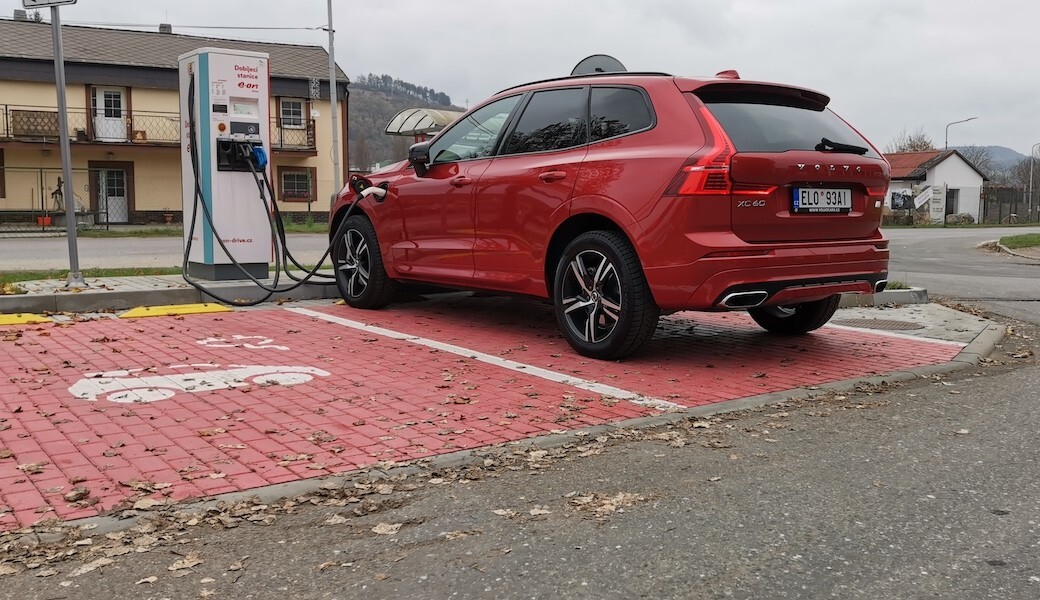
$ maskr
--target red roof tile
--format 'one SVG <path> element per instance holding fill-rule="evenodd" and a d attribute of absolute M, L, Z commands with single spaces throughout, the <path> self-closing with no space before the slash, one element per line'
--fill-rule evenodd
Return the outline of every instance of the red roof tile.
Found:
<path fill-rule="evenodd" d="M 891 176 L 893 179 L 909 177 L 911 173 L 915 171 L 925 163 L 938 157 L 942 151 L 935 150 L 933 151 L 890 153 L 884 155 L 891 165 Z"/>

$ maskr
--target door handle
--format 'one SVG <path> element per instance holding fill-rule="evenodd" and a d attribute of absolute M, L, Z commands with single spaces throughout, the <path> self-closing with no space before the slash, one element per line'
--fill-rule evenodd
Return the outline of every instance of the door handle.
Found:
<path fill-rule="evenodd" d="M 563 171 L 548 171 L 541 173 L 538 177 L 544 182 L 549 183 L 565 179 L 567 175 L 567 173 Z"/>
<path fill-rule="evenodd" d="M 449 183 L 454 187 L 458 188 L 463 187 L 472 183 L 472 179 L 468 177 L 462 176 L 453 178 Z"/>

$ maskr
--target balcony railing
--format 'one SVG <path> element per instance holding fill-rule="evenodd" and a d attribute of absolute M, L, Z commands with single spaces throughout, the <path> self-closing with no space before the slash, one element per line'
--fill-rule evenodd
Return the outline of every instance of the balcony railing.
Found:
<path fill-rule="evenodd" d="M 78 142 L 125 142 L 173 145 L 180 143 L 180 119 L 177 113 L 138 111 L 119 117 L 105 117 L 84 109 L 69 109 L 67 113 L 69 139 Z M 59 122 L 57 109 L 52 107 L 0 105 L 0 139 L 53 142 L 59 138 Z"/>
<path fill-rule="evenodd" d="M 316 150 L 315 131 L 315 121 L 311 119 L 306 120 L 302 126 L 287 126 L 277 118 L 271 118 L 271 144 L 274 149 L 283 150 L 312 151 Z"/>
<path fill-rule="evenodd" d="M 104 117 L 84 109 L 69 109 L 67 137 L 74 142 L 99 143 L 130 143 L 160 145 L 179 145 L 182 139 L 179 113 L 134 111 L 122 117 Z M 59 138 L 59 122 L 57 109 L 52 107 L 0 105 L 0 139 L 10 139 L 26 141 L 56 142 Z M 271 145 L 276 150 L 316 151 L 314 119 L 308 119 L 299 127 L 284 126 L 276 117 L 271 122 Z"/>

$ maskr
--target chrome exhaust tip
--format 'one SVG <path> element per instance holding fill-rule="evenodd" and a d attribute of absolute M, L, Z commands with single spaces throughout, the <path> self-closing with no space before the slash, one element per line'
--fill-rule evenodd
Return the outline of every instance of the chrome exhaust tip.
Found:
<path fill-rule="evenodd" d="M 874 285 L 874 293 L 880 293 L 886 289 L 888 283 L 888 279 L 883 279 L 878 281 Z"/>
<path fill-rule="evenodd" d="M 726 295 L 720 303 L 723 306 L 734 309 L 743 309 L 756 307 L 762 304 L 769 296 L 768 292 L 759 290 L 760 291 L 737 292 Z"/>

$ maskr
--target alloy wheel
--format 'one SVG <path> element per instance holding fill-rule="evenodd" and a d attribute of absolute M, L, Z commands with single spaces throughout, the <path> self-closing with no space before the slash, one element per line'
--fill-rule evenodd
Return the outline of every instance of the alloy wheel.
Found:
<path fill-rule="evenodd" d="M 622 291 L 620 279 L 616 268 L 604 254 L 595 250 L 585 250 L 578 253 L 568 265 L 562 288 L 562 297 L 563 313 L 567 324 L 578 337 L 589 343 L 596 343 L 607 339 L 614 331 L 621 317 L 622 305 Z"/>
<path fill-rule="evenodd" d="M 355 229 L 350 229 L 343 234 L 343 242 L 341 255 L 337 257 L 336 266 L 341 279 L 345 284 L 348 295 L 352 297 L 358 297 L 365 291 L 369 282 L 371 266 L 371 258 L 368 245 L 362 233 Z"/>

